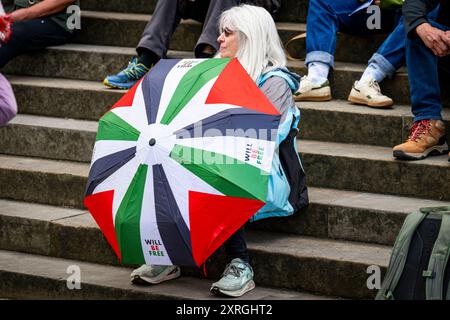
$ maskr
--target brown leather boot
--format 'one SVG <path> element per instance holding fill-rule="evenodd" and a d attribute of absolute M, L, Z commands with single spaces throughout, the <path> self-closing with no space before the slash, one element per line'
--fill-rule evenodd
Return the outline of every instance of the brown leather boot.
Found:
<path fill-rule="evenodd" d="M 448 152 L 448 146 L 446 142 L 445 131 L 445 124 L 440 120 L 422 120 L 414 123 L 410 130 L 410 134 L 408 139 L 405 143 L 398 145 L 393 148 L 393 153 L 394 157 L 404 160 L 419 160 L 425 158 L 430 155 L 440 155 Z"/>

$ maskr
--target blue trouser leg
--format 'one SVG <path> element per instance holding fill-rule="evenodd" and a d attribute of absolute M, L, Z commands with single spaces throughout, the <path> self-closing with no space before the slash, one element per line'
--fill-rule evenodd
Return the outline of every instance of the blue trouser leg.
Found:
<path fill-rule="evenodd" d="M 373 55 L 369 61 L 369 65 L 371 65 L 375 68 L 379 70 L 379 72 L 383 74 L 383 78 L 386 77 L 392 77 L 396 70 L 405 65 L 405 44 L 406 36 L 404 28 L 403 20 L 402 18 L 397 26 L 394 30 L 385 40 L 374 55 Z"/>
<path fill-rule="evenodd" d="M 396 70 L 405 65 L 406 60 L 405 51 L 406 34 L 405 33 L 403 20 L 401 17 L 396 27 L 384 41 L 375 54 L 371 58 L 369 61 L 369 65 L 371 64 L 382 73 L 384 77 L 392 77 Z M 428 19 L 435 19 L 439 11 L 439 6 L 429 14 Z"/>
<path fill-rule="evenodd" d="M 361 35 L 367 35 L 392 30 L 394 23 L 395 14 L 383 11 L 381 18 L 382 30 L 369 30 L 367 26 L 367 21 L 370 15 L 364 10 L 350 16 L 348 15 L 362 4 L 356 0 L 311 0 L 309 4 L 307 23 L 308 35 L 306 41 L 306 46 L 307 54 L 305 64 L 307 65 L 312 62 L 320 62 L 325 63 L 332 67 L 334 66 L 334 56 L 336 45 L 336 32 L 341 31 L 347 33 Z"/>
<path fill-rule="evenodd" d="M 439 73 L 439 64 L 448 62 L 448 57 L 441 59 L 434 55 L 432 51 L 427 47 L 419 37 L 406 40 L 406 57 L 410 87 L 410 91 L 412 108 L 412 112 L 414 115 L 414 121 L 426 119 L 442 119 L 441 112 L 442 108 L 440 92 Z M 442 30 L 450 30 L 450 28 L 438 24 L 434 21 L 429 19 L 430 24 Z"/>

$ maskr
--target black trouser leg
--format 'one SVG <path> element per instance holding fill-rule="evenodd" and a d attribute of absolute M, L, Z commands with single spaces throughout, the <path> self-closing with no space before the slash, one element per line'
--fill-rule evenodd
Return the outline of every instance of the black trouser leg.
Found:
<path fill-rule="evenodd" d="M 38 19 L 16 22 L 12 26 L 12 36 L 6 44 L 2 44 L 0 48 L 0 68 L 13 58 L 21 54 L 38 50 L 51 46 L 61 45 L 67 43 L 73 35 L 61 27 L 49 18 L 44 18 L 42 19 Z"/>
<path fill-rule="evenodd" d="M 227 263 L 236 258 L 240 258 L 248 263 L 249 261 L 249 255 L 246 244 L 244 231 L 244 227 L 242 227 L 234 233 L 224 244 L 227 258 Z"/>

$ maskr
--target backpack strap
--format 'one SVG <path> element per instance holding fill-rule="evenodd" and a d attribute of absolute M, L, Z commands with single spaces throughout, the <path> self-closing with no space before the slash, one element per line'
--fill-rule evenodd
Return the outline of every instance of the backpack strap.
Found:
<path fill-rule="evenodd" d="M 438 212 L 442 215 L 442 220 L 440 230 L 432 251 L 428 267 L 428 270 L 423 272 L 423 276 L 426 277 L 426 296 L 427 300 L 443 300 L 444 276 L 450 253 L 450 207 L 440 207 Z M 450 300 L 449 292 L 446 293 L 446 298 Z"/>
<path fill-rule="evenodd" d="M 287 83 L 290 88 L 295 91 L 298 89 L 298 84 L 295 84 L 293 80 L 284 72 L 279 69 L 276 69 L 269 71 L 266 73 L 262 74 L 257 78 L 256 83 L 259 88 L 261 88 L 268 79 L 272 77 L 277 76 L 283 78 Z"/>
<path fill-rule="evenodd" d="M 447 290 L 446 299 L 446 300 L 450 300 L 450 282 L 449 282 Z"/>
<path fill-rule="evenodd" d="M 297 61 L 301 61 L 306 59 L 304 57 L 298 58 L 299 57 L 294 57 L 291 53 L 290 46 L 291 44 L 296 42 L 299 40 L 306 39 L 307 33 L 305 32 L 291 38 L 285 45 L 285 53 L 288 59 L 290 60 Z"/>
<path fill-rule="evenodd" d="M 381 289 L 377 292 L 376 300 L 391 300 L 395 299 L 393 293 L 403 272 L 407 257 L 410 244 L 415 231 L 420 223 L 423 221 L 428 214 L 427 208 L 423 208 L 416 212 L 409 214 L 406 218 L 394 244 L 386 274 Z"/>

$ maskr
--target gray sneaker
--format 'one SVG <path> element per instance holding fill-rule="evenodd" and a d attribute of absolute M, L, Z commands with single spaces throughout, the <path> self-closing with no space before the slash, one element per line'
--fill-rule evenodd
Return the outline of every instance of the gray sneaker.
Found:
<path fill-rule="evenodd" d="M 233 297 L 239 297 L 243 295 L 247 292 L 255 288 L 255 284 L 253 280 L 254 273 L 250 265 L 239 258 L 231 260 L 231 263 L 226 266 L 225 270 L 222 275 L 222 277 L 219 281 L 212 284 L 210 291 L 217 295 L 223 295 Z"/>
<path fill-rule="evenodd" d="M 147 265 L 143 265 L 137 269 L 132 272 L 130 277 L 133 284 L 156 284 L 173 279 L 178 278 L 181 273 L 179 266 L 169 266 Z"/>

